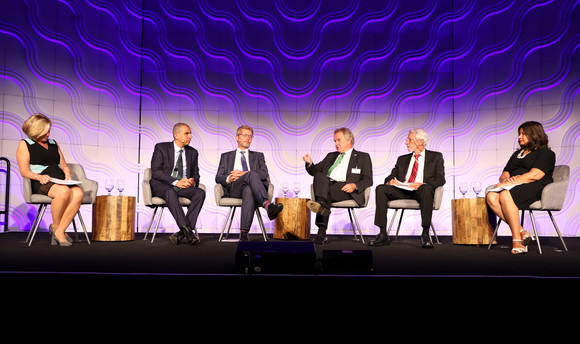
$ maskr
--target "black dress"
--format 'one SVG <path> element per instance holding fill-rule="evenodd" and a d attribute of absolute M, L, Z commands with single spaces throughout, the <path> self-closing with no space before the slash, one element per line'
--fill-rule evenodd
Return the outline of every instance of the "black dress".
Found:
<path fill-rule="evenodd" d="M 60 168 L 60 155 L 56 141 L 49 139 L 48 142 L 48 148 L 44 148 L 43 146 L 31 139 L 24 139 L 27 145 L 30 156 L 30 162 L 29 162 L 31 171 L 37 174 L 46 174 L 53 178 L 64 179 L 65 177 L 64 171 Z M 54 182 L 50 182 L 46 184 L 42 184 L 36 180 L 31 180 L 32 194 L 42 194 L 47 195 Z"/>
<path fill-rule="evenodd" d="M 521 175 L 528 172 L 533 168 L 541 169 L 545 174 L 541 180 L 516 186 L 510 190 L 513 199 L 517 207 L 520 209 L 526 208 L 533 203 L 541 199 L 542 190 L 545 186 L 553 181 L 552 177 L 555 165 L 555 153 L 550 149 L 546 147 L 530 152 L 522 158 L 517 157 L 524 149 L 519 150 L 513 153 L 505 167 L 504 171 L 510 172 L 510 176 L 514 176 Z"/>

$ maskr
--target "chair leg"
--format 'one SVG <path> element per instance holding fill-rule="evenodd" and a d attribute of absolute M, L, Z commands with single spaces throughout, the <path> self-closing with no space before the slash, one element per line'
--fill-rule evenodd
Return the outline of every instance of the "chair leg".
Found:
<path fill-rule="evenodd" d="M 395 238 L 395 242 L 399 241 L 398 240 L 398 236 L 401 225 L 404 212 L 405 209 L 401 209 L 401 212 L 399 220 L 397 229 Z M 395 213 L 394 217 L 396 215 L 396 211 Z"/>
<path fill-rule="evenodd" d="M 398 209 L 395 209 L 395 211 L 390 223 L 387 233 L 387 235 L 389 235 L 391 231 L 391 229 L 394 223 Z"/>
<path fill-rule="evenodd" d="M 84 221 L 80 212 L 79 210 L 77 214 L 79 218 L 79 219 L 85 235 L 86 240 L 87 238 L 87 242 L 89 245 L 91 244 L 86 227 L 84 223 Z M 78 238 L 77 239 L 78 241 Z"/>
<path fill-rule="evenodd" d="M 37 221 L 39 224 L 39 217 L 42 212 L 43 215 L 42 209 L 44 205 L 40 205 L 38 209 L 34 219 L 31 225 L 29 232 L 25 241 L 27 243 L 30 241 L 31 237 L 34 232 L 37 225 Z"/>
<path fill-rule="evenodd" d="M 348 212 L 355 241 L 360 241 L 364 244 L 365 243 L 359 223 L 354 210 L 353 208 L 348 208 Z M 358 229 L 360 240 L 357 236 L 356 232 Z M 353 221 L 354 218 L 354 223 Z"/>
<path fill-rule="evenodd" d="M 155 218 L 155 216 L 159 208 L 160 207 L 155 207 L 150 221 L 144 237 L 143 240 L 146 240 L 147 237 L 151 227 Z"/>
<path fill-rule="evenodd" d="M 538 248 L 540 254 L 542 254 L 542 251 L 540 243 L 540 238 L 539 238 L 537 230 L 534 216 L 532 211 L 530 209 L 529 211 L 531 220 L 534 233 L 535 237 L 536 237 L 536 241 Z"/>
<path fill-rule="evenodd" d="M 551 212 L 551 211 L 547 210 L 549 211 L 547 211 L 554 226 L 556 231 L 559 236 L 561 242 L 566 252 L 567 251 L 568 251 L 567 247 L 564 241 L 563 237 L 560 232 L 555 221 Z"/>
<path fill-rule="evenodd" d="M 256 214 L 259 224 L 260 227 L 263 235 L 264 241 L 268 241 L 267 236 L 266 230 L 264 225 L 263 220 L 259 211 L 259 209 L 256 209 Z"/>
<path fill-rule="evenodd" d="M 225 238 L 223 238 L 224 233 L 227 226 L 228 228 L 228 234 L 231 226 L 231 221 L 233 220 L 233 216 L 235 212 L 235 207 L 229 207 L 228 214 L 227 214 L 221 231 L 220 236 L 218 240 L 220 243 L 223 239 L 227 239 L 227 234 Z M 229 227 L 228 227 L 228 223 L 229 223 Z"/>
<path fill-rule="evenodd" d="M 161 210 L 158 217 L 152 238 L 151 242 L 152 244 L 154 240 L 159 227 L 160 222 L 165 208 L 163 207 L 161 207 Z"/>
<path fill-rule="evenodd" d="M 502 220 L 498 218 L 498 222 L 497 222 L 496 226 L 489 243 L 488 245 L 488 249 L 490 249 L 497 235 L 497 234 L 501 221 Z"/>
<path fill-rule="evenodd" d="M 31 229 L 32 233 L 29 233 L 30 238 L 28 242 L 28 246 L 30 246 L 33 240 L 38 228 L 41 221 L 46 210 L 47 206 L 46 204 L 41 204 L 38 211 L 37 216 L 34 223 L 33 224 L 33 228 Z"/>
<path fill-rule="evenodd" d="M 75 242 L 78 242 L 79 241 L 77 228 L 76 226 L 76 222 L 74 218 L 73 217 L 72 226 L 73 224 L 73 229 L 75 233 Z"/>
<path fill-rule="evenodd" d="M 437 234 L 433 225 L 434 224 L 431 224 L 431 228 L 435 237 L 437 244 L 440 244 L 440 242 L 438 238 Z"/>

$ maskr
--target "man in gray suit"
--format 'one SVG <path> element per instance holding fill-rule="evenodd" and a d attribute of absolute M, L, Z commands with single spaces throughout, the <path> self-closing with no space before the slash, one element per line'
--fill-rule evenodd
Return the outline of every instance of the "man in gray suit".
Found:
<path fill-rule="evenodd" d="M 240 198 L 243 200 L 241 208 L 240 233 L 240 240 L 244 241 L 248 240 L 248 235 L 256 208 L 260 206 L 264 207 L 270 220 L 274 220 L 282 210 L 284 205 L 271 203 L 268 198 L 269 176 L 263 153 L 249 150 L 253 137 L 253 128 L 246 125 L 241 125 L 236 132 L 236 139 L 238 146 L 236 150 L 221 154 L 218 170 L 216 174 L 215 181 L 224 187 L 224 196 L 234 198 Z"/>
<path fill-rule="evenodd" d="M 390 175 L 385 178 L 384 184 L 378 185 L 375 191 L 376 195 L 375 225 L 379 227 L 379 235 L 368 245 L 377 246 L 388 244 L 389 240 L 386 230 L 387 218 L 387 201 L 399 199 L 416 199 L 420 204 L 422 233 L 421 237 L 422 247 L 427 248 L 433 247 L 429 232 L 431 222 L 435 189 L 445 184 L 445 175 L 443 155 L 439 152 L 426 150 L 425 146 L 428 138 L 424 129 L 419 128 L 410 130 L 405 143 L 410 153 L 399 157 Z"/>

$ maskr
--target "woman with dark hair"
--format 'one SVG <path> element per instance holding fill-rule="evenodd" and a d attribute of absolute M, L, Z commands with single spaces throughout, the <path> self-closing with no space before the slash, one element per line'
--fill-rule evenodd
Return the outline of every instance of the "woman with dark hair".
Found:
<path fill-rule="evenodd" d="M 34 114 L 23 123 L 22 130 L 29 137 L 21 140 L 17 148 L 16 157 L 22 177 L 31 179 L 32 194 L 43 194 L 52 198 L 51 206 L 52 224 L 48 227 L 52 238 L 51 245 L 70 246 L 72 240 L 65 232 L 80 208 L 83 192 L 80 187 L 53 183 L 52 178 L 71 180 L 71 172 L 57 143 L 53 139 L 49 139 L 52 124 L 49 118 L 42 114 Z"/>
<path fill-rule="evenodd" d="M 486 198 L 490 207 L 499 218 L 508 224 L 512 233 L 512 254 L 527 253 L 527 245 L 536 239 L 520 225 L 519 210 L 524 209 L 541 198 L 542 191 L 545 186 L 553 181 L 552 176 L 555 165 L 555 154 L 548 146 L 548 138 L 541 124 L 530 120 L 520 125 L 518 129 L 518 138 L 520 149 L 512 154 L 499 178 L 499 182 L 494 191 L 487 193 Z"/>

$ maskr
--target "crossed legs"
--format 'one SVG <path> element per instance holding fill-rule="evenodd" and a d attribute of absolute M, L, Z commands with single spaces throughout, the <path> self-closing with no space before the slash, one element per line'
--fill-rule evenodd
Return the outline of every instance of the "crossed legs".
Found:
<path fill-rule="evenodd" d="M 53 221 L 52 225 L 55 237 L 61 242 L 65 242 L 67 240 L 67 236 L 65 232 L 79 210 L 82 201 L 83 193 L 82 189 L 77 186 L 70 187 L 63 185 L 55 184 L 49 189 L 48 196 L 52 198 L 51 207 L 51 212 Z"/>
<path fill-rule="evenodd" d="M 492 210 L 500 219 L 508 224 L 512 233 L 513 247 L 512 253 L 519 250 L 525 247 L 522 241 L 522 235 L 530 235 L 520 226 L 519 210 L 514 201 L 509 191 L 505 190 L 499 193 L 492 192 L 487 193 L 486 200 Z"/>

